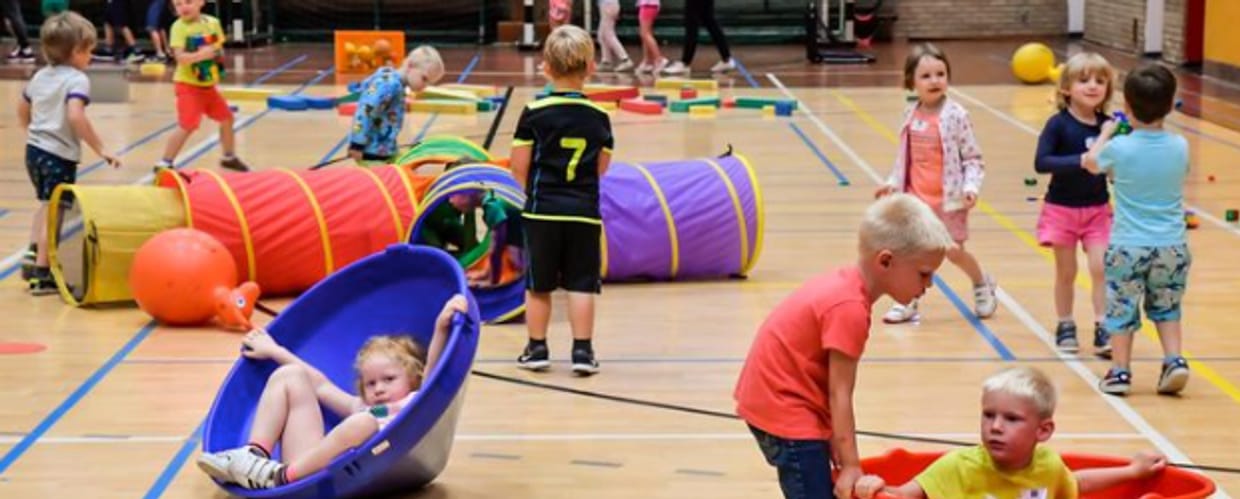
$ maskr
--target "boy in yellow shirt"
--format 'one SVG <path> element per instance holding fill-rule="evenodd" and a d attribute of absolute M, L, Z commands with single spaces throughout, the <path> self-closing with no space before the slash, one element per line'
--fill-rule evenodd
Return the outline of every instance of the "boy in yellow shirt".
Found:
<path fill-rule="evenodd" d="M 901 498 L 956 499 L 1076 499 L 1082 494 L 1104 489 L 1122 482 L 1143 478 L 1163 469 L 1166 465 L 1166 457 L 1151 453 L 1140 453 L 1126 466 L 1081 470 L 1073 473 L 1054 450 L 1037 444 L 1048 441 L 1055 429 L 1053 417 L 1057 396 L 1055 387 L 1044 373 L 1034 368 L 1019 367 L 1004 370 L 988 378 L 983 386 L 981 430 L 982 445 L 952 451 L 942 456 L 909 482 L 897 487 L 889 487 L 877 476 L 867 475 L 858 480 L 854 489 L 857 498 L 870 499 L 881 491 Z"/>
<path fill-rule="evenodd" d="M 235 139 L 233 129 L 233 115 L 226 102 L 216 88 L 220 78 L 220 65 L 218 61 L 224 47 L 225 35 L 217 18 L 200 13 L 205 0 L 172 0 L 179 19 L 172 26 L 168 42 L 175 57 L 177 66 L 174 75 L 177 102 L 178 128 L 170 137 L 161 160 L 157 163 L 156 167 L 172 167 L 176 157 L 193 131 L 197 129 L 204 115 L 219 124 L 220 143 L 224 153 L 219 165 L 225 168 L 241 171 L 250 170 L 235 154 Z"/>

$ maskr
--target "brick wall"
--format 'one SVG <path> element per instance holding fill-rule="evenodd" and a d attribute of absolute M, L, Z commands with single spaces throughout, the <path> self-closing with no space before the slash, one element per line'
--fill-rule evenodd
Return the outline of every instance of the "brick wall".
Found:
<path fill-rule="evenodd" d="M 1018 35 L 1058 35 L 1067 33 L 1067 2 L 1063 0 L 899 0 L 894 7 L 899 19 L 895 24 L 895 36 L 919 39 L 954 38 L 979 38 Z"/>
<path fill-rule="evenodd" d="M 1084 38 L 1090 41 L 1136 54 L 1143 52 L 1145 43 L 1144 38 L 1146 0 L 1086 0 L 1085 29 Z M 1183 56 L 1186 0 L 1164 0 L 1164 16 L 1162 56 L 1164 60 L 1177 64 L 1183 62 Z M 1134 40 L 1134 18 L 1136 23 Z"/>
<path fill-rule="evenodd" d="M 1186 24 L 1185 22 L 1186 0 L 1165 0 L 1164 26 L 1162 56 L 1163 60 L 1175 64 L 1180 64 L 1184 62 L 1184 41 Z"/>

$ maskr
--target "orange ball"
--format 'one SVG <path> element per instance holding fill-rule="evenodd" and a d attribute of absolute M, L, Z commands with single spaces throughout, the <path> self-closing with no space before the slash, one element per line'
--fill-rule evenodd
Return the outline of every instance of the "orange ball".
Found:
<path fill-rule="evenodd" d="M 209 234 L 195 229 L 179 228 L 161 232 L 144 243 L 134 255 L 129 277 L 131 292 L 141 309 L 165 325 L 196 325 L 205 323 L 215 315 L 215 290 L 220 287 L 235 288 L 237 283 L 235 260 L 224 246 Z"/>

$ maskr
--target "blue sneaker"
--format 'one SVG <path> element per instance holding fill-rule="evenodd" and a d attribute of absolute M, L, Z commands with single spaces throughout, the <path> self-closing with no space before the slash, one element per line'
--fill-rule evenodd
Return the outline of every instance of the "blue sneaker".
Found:
<path fill-rule="evenodd" d="M 1163 363 L 1162 369 L 1157 388 L 1158 393 L 1164 395 L 1173 395 L 1177 394 L 1185 388 L 1190 376 L 1189 366 L 1186 360 L 1182 357 L 1176 357 Z"/>
<path fill-rule="evenodd" d="M 1093 344 L 1096 357 L 1097 356 L 1104 359 L 1111 359 L 1112 349 L 1109 343 L 1110 335 L 1109 333 L 1105 331 L 1099 323 L 1095 323 L 1094 337 Z"/>
<path fill-rule="evenodd" d="M 1071 321 L 1062 321 L 1057 326 L 1055 333 L 1057 350 L 1066 354 L 1076 354 L 1079 350 L 1079 345 L 1077 337 L 1077 329 L 1075 323 Z"/>
<path fill-rule="evenodd" d="M 1103 379 L 1099 383 L 1099 389 L 1103 392 L 1112 395 L 1123 396 L 1129 393 L 1131 386 L 1131 373 L 1128 369 L 1113 367 L 1107 371 Z"/>

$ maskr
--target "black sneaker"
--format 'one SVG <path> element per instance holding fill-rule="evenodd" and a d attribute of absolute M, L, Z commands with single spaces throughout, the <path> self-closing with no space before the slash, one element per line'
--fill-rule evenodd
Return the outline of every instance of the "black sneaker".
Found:
<path fill-rule="evenodd" d="M 1055 332 L 1056 340 L 1056 346 L 1059 351 L 1068 354 L 1076 354 L 1079 350 L 1079 344 L 1077 338 L 1077 329 L 1075 323 L 1070 321 L 1063 321 L 1058 324 Z"/>
<path fill-rule="evenodd" d="M 1177 357 L 1169 361 L 1163 363 L 1162 369 L 1157 388 L 1158 393 L 1164 395 L 1173 395 L 1177 394 L 1184 389 L 1189 379 L 1190 372 L 1188 362 L 1182 357 Z"/>
<path fill-rule="evenodd" d="M 226 157 L 220 160 L 220 166 L 224 168 L 242 172 L 246 172 L 250 171 L 249 165 L 247 165 L 236 156 Z"/>
<path fill-rule="evenodd" d="M 7 56 L 7 60 L 11 62 L 35 62 L 35 55 L 31 47 L 27 46 L 28 47 L 18 47 L 11 51 Z"/>
<path fill-rule="evenodd" d="M 26 251 L 22 255 L 20 271 L 22 280 L 27 281 L 34 275 L 37 253 L 36 245 L 31 244 Z"/>
<path fill-rule="evenodd" d="M 595 359 L 594 354 L 591 350 L 581 349 L 572 351 L 572 369 L 573 373 L 582 376 L 589 376 L 599 372 L 599 364 Z"/>
<path fill-rule="evenodd" d="M 540 345 L 528 344 L 517 360 L 519 368 L 535 371 L 544 371 L 550 368 L 549 351 L 545 344 Z"/>
<path fill-rule="evenodd" d="M 58 289 L 55 281 L 50 272 L 46 269 L 40 269 L 36 268 L 32 276 L 28 279 L 29 291 L 33 296 L 43 296 L 58 293 Z"/>
<path fill-rule="evenodd" d="M 1116 395 L 1123 396 L 1129 393 L 1131 386 L 1131 373 L 1126 369 L 1113 367 L 1107 371 L 1103 379 L 1099 383 L 1099 389 L 1103 392 L 1112 395 Z"/>
<path fill-rule="evenodd" d="M 1094 352 L 1096 356 L 1105 359 L 1111 359 L 1112 353 L 1112 349 L 1109 342 L 1110 334 L 1103 329 L 1101 324 L 1095 323 L 1094 338 L 1093 340 Z"/>

